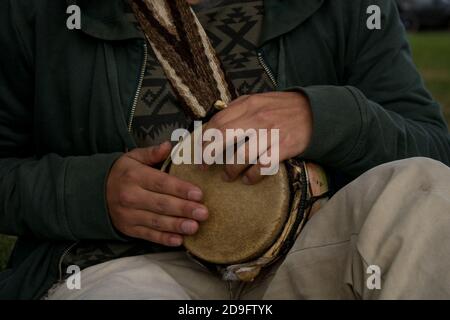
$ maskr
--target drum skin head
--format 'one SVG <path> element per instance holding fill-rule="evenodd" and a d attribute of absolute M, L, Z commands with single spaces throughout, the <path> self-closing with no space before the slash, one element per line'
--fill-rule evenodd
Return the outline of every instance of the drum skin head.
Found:
<path fill-rule="evenodd" d="M 184 245 L 191 254 L 201 259 L 212 263 L 227 265 L 241 263 L 254 259 L 262 255 L 275 241 L 279 235 L 288 217 L 290 202 L 290 194 L 288 174 L 285 165 L 281 163 L 278 174 L 266 177 L 261 183 L 251 186 L 243 184 L 240 179 L 230 183 L 222 181 L 221 175 L 224 169 L 224 165 L 211 165 L 207 171 L 203 171 L 194 165 L 176 165 L 172 164 L 169 171 L 170 174 L 200 187 L 204 194 L 204 203 L 209 211 L 209 217 L 207 221 L 200 223 L 200 229 L 196 235 L 185 237 Z"/>

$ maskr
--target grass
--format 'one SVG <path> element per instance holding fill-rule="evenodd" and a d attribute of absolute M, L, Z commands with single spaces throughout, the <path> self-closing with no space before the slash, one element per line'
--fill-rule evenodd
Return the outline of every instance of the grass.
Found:
<path fill-rule="evenodd" d="M 424 33 L 410 34 L 409 37 L 412 47 L 414 60 L 424 78 L 427 87 L 431 92 L 437 101 L 441 103 L 447 121 L 450 125 L 450 32 L 426 32 Z M 4 268 L 14 242 L 14 238 L 0 235 L 0 271 Z"/>
<path fill-rule="evenodd" d="M 450 32 L 442 32 L 427 32 L 410 34 L 409 39 L 412 46 L 414 60 L 425 81 L 426 86 L 431 92 L 434 98 L 442 104 L 444 115 L 450 125 Z"/>
<path fill-rule="evenodd" d="M 0 270 L 3 270 L 6 266 L 7 261 L 11 250 L 14 243 L 14 238 L 8 236 L 0 235 Z"/>

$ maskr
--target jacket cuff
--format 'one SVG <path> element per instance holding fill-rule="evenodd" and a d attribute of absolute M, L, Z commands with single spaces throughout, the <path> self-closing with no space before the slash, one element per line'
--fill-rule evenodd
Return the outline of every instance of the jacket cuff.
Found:
<path fill-rule="evenodd" d="M 359 149 L 363 126 L 363 110 L 361 101 L 359 101 L 357 92 L 354 92 L 353 88 L 341 86 L 312 86 L 310 87 L 301 87 L 291 88 L 286 91 L 293 92 L 302 92 L 309 100 L 313 117 L 313 131 L 310 143 L 306 150 L 300 156 L 305 159 L 314 161 L 334 167 L 341 165 Z"/>
<path fill-rule="evenodd" d="M 64 202 L 65 200 L 65 214 L 69 228 L 72 234 L 75 239 L 105 240 L 124 240 L 124 238 L 116 231 L 111 222 L 107 206 L 106 195 L 106 184 L 109 173 L 112 166 L 123 153 L 115 153 L 111 154 L 101 154 L 85 157 L 75 157 L 70 160 L 66 170 L 65 179 Z"/>

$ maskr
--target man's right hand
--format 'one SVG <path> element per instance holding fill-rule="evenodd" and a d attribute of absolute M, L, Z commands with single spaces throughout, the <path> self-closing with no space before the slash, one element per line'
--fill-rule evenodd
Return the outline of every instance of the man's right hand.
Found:
<path fill-rule="evenodd" d="M 207 208 L 201 203 L 203 195 L 200 188 L 151 167 L 165 160 L 171 152 L 171 144 L 167 142 L 157 147 L 135 149 L 119 158 L 113 166 L 107 180 L 106 194 L 109 211 L 113 224 L 117 230 L 128 236 L 146 240 L 168 246 L 180 246 L 183 242 L 183 235 L 191 235 L 197 232 L 199 226 L 198 222 L 206 220 L 208 216 Z"/>

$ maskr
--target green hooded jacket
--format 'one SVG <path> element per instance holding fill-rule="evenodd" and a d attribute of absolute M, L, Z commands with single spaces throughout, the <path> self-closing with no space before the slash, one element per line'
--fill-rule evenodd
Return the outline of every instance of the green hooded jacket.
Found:
<path fill-rule="evenodd" d="M 144 60 L 144 38 L 124 16 L 123 0 L 39 0 L 0 0 L 0 233 L 20 236 L 6 270 L 0 274 L 0 298 L 39 299 L 65 271 L 58 269 L 63 252 L 79 239 L 127 241 L 113 229 L 108 213 L 105 198 L 105 182 L 112 164 L 124 151 L 135 147 L 128 126 Z M 393 0 L 264 0 L 266 11 L 260 47 L 260 53 L 281 90 L 301 90 L 309 97 L 313 113 L 314 131 L 311 144 L 302 156 L 336 171 L 351 179 L 380 164 L 400 159 L 418 156 L 430 157 L 450 165 L 450 138 L 440 107 L 429 95 L 412 61 L 409 46 Z M 70 30 L 66 27 L 67 7 L 72 4 L 80 5 L 82 15 L 82 30 Z M 379 5 L 382 17 L 380 30 L 368 30 L 366 23 L 368 18 L 367 9 L 370 5 Z"/>

